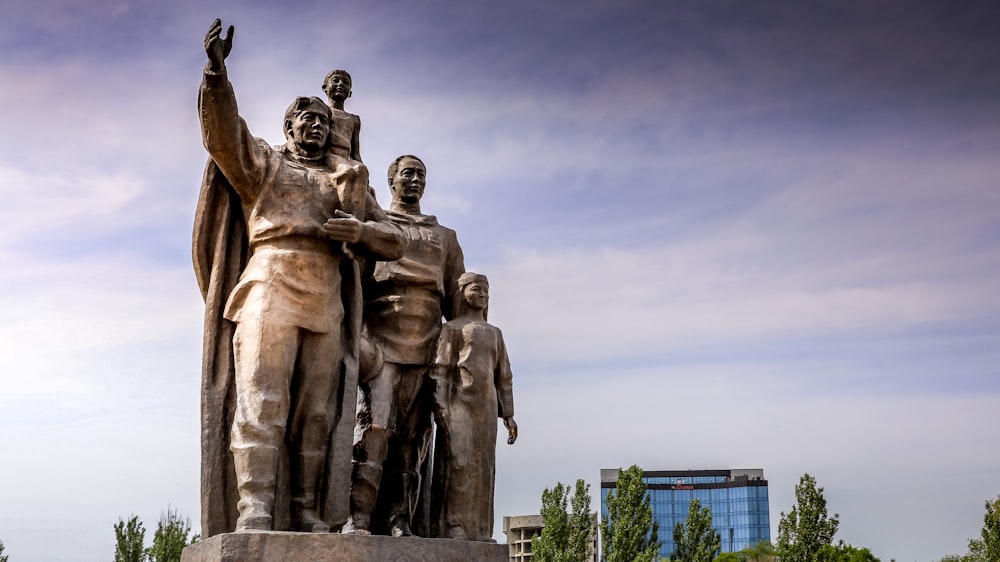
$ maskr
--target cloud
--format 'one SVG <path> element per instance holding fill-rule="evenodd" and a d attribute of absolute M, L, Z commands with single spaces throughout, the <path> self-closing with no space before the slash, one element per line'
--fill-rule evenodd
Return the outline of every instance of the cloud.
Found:
<path fill-rule="evenodd" d="M 144 187 L 146 179 L 128 174 L 113 176 L 94 171 L 72 170 L 63 170 L 53 173 L 32 174 L 15 168 L 0 165 L 0 194 L 9 205 L 0 214 L 0 237 L 5 246 L 12 246 L 17 242 L 51 228 L 100 228 L 100 223 L 94 220 L 102 216 L 113 216 L 126 205 L 135 199 Z"/>

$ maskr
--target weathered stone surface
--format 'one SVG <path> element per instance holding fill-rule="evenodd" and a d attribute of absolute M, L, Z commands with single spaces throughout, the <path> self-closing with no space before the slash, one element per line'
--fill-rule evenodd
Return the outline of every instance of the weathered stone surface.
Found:
<path fill-rule="evenodd" d="M 283 532 L 242 532 L 216 535 L 188 547 L 183 551 L 182 562 L 507 562 L 507 545 L 447 539 L 431 539 L 408 537 L 371 536 Z"/>
<path fill-rule="evenodd" d="M 204 144 L 211 159 L 204 177 L 194 232 L 195 269 L 206 304 L 202 404 L 202 531 L 207 537 L 236 529 L 325 531 L 345 525 L 349 514 L 353 442 L 361 335 L 361 286 L 358 259 L 398 259 L 407 241 L 367 191 L 368 171 L 362 163 L 340 155 L 330 140 L 331 109 L 317 97 L 296 97 L 284 116 L 286 143 L 276 148 L 253 136 L 240 116 L 225 61 L 233 47 L 233 27 L 224 39 L 219 19 L 210 26 L 204 42 L 208 59 L 199 95 L 199 113 Z"/>
<path fill-rule="evenodd" d="M 462 539 L 470 544 L 447 547 L 459 557 L 443 559 L 436 549 L 430 560 L 464 560 L 493 535 L 497 417 L 502 418 L 511 445 L 517 437 L 509 363 L 499 330 L 487 323 L 488 286 L 484 275 L 463 290 L 464 257 L 455 232 L 420 210 L 426 184 L 426 165 L 412 154 L 399 157 L 389 166 L 387 178 L 394 198 L 388 213 L 377 204 L 359 150 L 360 118 L 343 110 L 353 84 L 347 71 L 333 70 L 323 82 L 330 105 L 315 97 L 298 96 L 284 113 L 285 144 L 276 147 L 252 135 L 240 115 L 225 61 L 233 49 L 234 28 L 215 19 L 204 39 L 207 58 L 198 103 L 203 142 L 210 156 L 196 213 L 193 245 L 195 270 L 206 305 L 202 384 L 202 534 L 207 538 L 234 531 L 312 531 Z M 231 544 L 256 551 L 280 540 L 240 534 Z M 229 558 L 221 545 L 218 559 L 315 559 L 308 553 L 287 554 L 280 545 L 274 556 Z M 439 343 L 443 320 L 476 334 Z M 433 460 L 427 458 L 436 419 L 438 442 Z M 322 556 L 323 560 L 379 560 L 368 555 L 359 558 Z M 429 359 L 438 351 L 433 377 Z M 458 309 L 475 311 L 461 319 Z M 388 555 L 393 560 L 423 559 Z"/>
<path fill-rule="evenodd" d="M 501 331 L 485 321 L 489 298 L 489 284 L 486 276 L 468 271 L 459 277 L 458 284 L 462 299 L 455 318 L 446 323 L 441 330 L 430 369 L 434 416 L 437 423 L 430 521 L 431 536 L 470 540 L 486 540 L 492 536 L 494 515 L 495 452 L 497 436 L 497 417 L 502 418 L 508 432 L 508 444 L 513 444 L 517 437 L 517 425 L 513 417 L 512 371 Z"/>

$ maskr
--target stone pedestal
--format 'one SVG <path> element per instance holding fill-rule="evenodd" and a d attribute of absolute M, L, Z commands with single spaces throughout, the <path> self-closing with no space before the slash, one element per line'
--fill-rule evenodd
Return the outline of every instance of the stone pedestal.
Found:
<path fill-rule="evenodd" d="M 217 535 L 185 548 L 182 555 L 182 562 L 508 562 L 508 545 L 446 539 L 430 539 L 411 537 L 400 538 L 383 536 L 368 536 L 282 532 L 242 532 Z"/>

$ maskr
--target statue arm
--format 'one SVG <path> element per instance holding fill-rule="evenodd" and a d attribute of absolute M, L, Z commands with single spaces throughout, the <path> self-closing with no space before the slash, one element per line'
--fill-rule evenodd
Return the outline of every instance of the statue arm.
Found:
<path fill-rule="evenodd" d="M 252 136 L 245 122 L 239 115 L 234 91 L 228 78 L 224 60 L 232 45 L 233 31 L 231 26 L 228 39 L 220 39 L 221 23 L 217 19 L 206 36 L 205 42 L 209 60 L 205 68 L 198 101 L 204 145 L 223 174 L 243 199 L 255 197 L 266 173 L 267 147 Z"/>
<path fill-rule="evenodd" d="M 497 393 L 500 418 L 512 418 L 514 414 L 512 373 L 508 356 L 501 332 L 497 328 L 498 344 L 497 363 L 494 374 L 494 381 Z"/>
<path fill-rule="evenodd" d="M 454 357 L 456 353 L 455 346 L 455 333 L 451 325 L 445 323 L 440 332 L 435 347 L 435 352 L 432 358 L 428 376 L 431 385 L 433 398 L 433 411 L 440 424 L 440 417 L 447 416 L 449 408 L 449 395 L 451 391 L 451 371 L 456 368 Z"/>
<path fill-rule="evenodd" d="M 462 296 L 459 290 L 458 279 L 465 272 L 464 259 L 464 254 L 454 231 L 448 230 L 448 246 L 443 278 L 445 295 L 442 304 L 442 312 L 446 320 L 451 320 L 457 316 Z"/>
<path fill-rule="evenodd" d="M 324 228 L 332 239 L 341 241 L 350 245 L 351 249 L 370 256 L 379 261 L 392 261 L 402 257 L 408 245 L 408 241 L 402 229 L 393 223 L 375 201 L 371 193 L 365 188 L 365 203 L 364 216 L 356 216 L 337 209 L 334 217 L 326 221 Z"/>
<path fill-rule="evenodd" d="M 360 117 L 355 115 L 353 118 L 353 123 L 354 123 L 351 141 L 351 159 L 361 162 L 360 141 L 360 134 L 361 122 Z"/>
<path fill-rule="evenodd" d="M 516 441 L 518 434 L 518 428 L 514 416 L 512 376 L 509 360 L 501 332 L 497 329 L 499 347 L 498 352 L 498 360 L 494 378 L 497 394 L 499 414 L 508 433 L 508 444 L 512 444 Z"/>
<path fill-rule="evenodd" d="M 395 225 L 378 203 L 375 198 L 372 190 L 366 189 L 365 194 L 366 199 L 365 204 L 366 215 L 365 219 L 366 233 L 360 241 L 366 251 L 382 261 L 391 261 L 401 258 L 406 250 L 408 241 L 402 229 Z"/>
<path fill-rule="evenodd" d="M 366 253 L 373 255 L 377 260 L 388 261 L 397 260 L 403 256 L 407 246 L 407 240 L 405 235 L 399 227 L 388 220 L 369 220 L 364 223 L 364 228 L 358 243 Z"/>

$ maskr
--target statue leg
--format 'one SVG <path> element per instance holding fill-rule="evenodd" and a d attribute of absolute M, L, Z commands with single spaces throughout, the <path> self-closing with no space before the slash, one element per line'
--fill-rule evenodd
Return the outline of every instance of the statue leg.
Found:
<path fill-rule="evenodd" d="M 237 487 L 240 497 L 237 505 L 239 513 L 235 531 L 254 530 L 273 530 L 273 512 L 275 492 L 275 476 L 278 454 L 277 448 L 255 446 L 244 448 L 232 448 L 237 476 Z"/>
<path fill-rule="evenodd" d="M 308 532 L 330 532 L 330 525 L 320 517 L 317 499 L 325 470 L 330 432 L 333 416 L 331 401 L 339 374 L 342 352 L 340 348 L 341 334 L 338 328 L 330 332 L 321 334 L 307 333 L 303 335 L 298 371 L 292 385 L 295 392 L 293 403 L 289 434 L 293 450 L 291 458 L 291 473 L 292 519 L 298 530 Z"/>
<path fill-rule="evenodd" d="M 289 386 L 299 344 L 299 332 L 297 328 L 286 326 L 277 326 L 264 322 L 258 316 L 250 320 L 238 323 L 234 335 L 236 406 L 230 446 L 234 459 L 239 497 L 236 530 L 271 530 L 273 526 L 273 515 L 279 445 L 284 438 L 289 408 Z"/>
<path fill-rule="evenodd" d="M 382 368 L 377 376 L 360 385 L 360 394 L 359 417 L 356 431 L 358 436 L 354 444 L 353 467 L 353 477 L 351 497 L 351 517 L 342 532 L 360 534 L 370 534 L 372 527 L 372 517 L 375 510 L 382 481 L 383 463 L 386 457 L 390 431 L 391 415 L 394 408 L 394 388 L 398 373 L 398 366 L 391 363 L 383 363 Z"/>
<path fill-rule="evenodd" d="M 390 533 L 395 536 L 411 536 L 412 532 L 410 527 L 420 495 L 421 479 L 419 471 L 422 460 L 421 453 L 426 450 L 430 427 L 430 397 L 426 394 L 427 368 L 422 366 L 406 366 L 401 368 L 400 377 L 395 389 L 397 404 L 396 414 L 397 424 L 389 449 L 389 456 L 385 463 L 386 479 L 392 488 L 385 493 L 388 497 Z"/>

